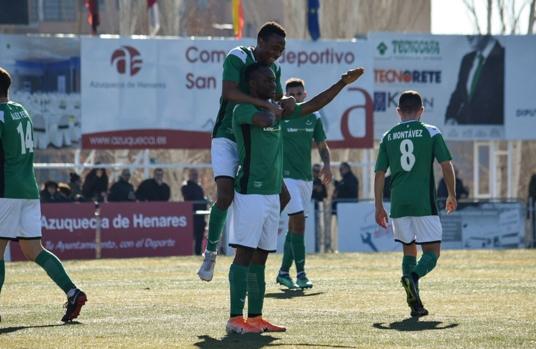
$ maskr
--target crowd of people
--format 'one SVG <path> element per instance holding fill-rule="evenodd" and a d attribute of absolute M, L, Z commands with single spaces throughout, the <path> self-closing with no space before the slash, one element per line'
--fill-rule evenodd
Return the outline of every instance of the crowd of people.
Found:
<path fill-rule="evenodd" d="M 94 168 L 86 176 L 83 182 L 80 176 L 72 171 L 69 175 L 69 183 L 50 181 L 45 182 L 40 194 L 41 202 L 50 203 L 107 201 L 111 202 L 156 201 L 169 201 L 171 195 L 170 186 L 163 181 L 163 170 L 160 168 L 155 169 L 152 177 L 141 182 L 136 190 L 131 182 L 130 184 L 131 173 L 129 169 L 123 169 L 117 181 L 109 187 L 109 178 L 104 168 Z"/>

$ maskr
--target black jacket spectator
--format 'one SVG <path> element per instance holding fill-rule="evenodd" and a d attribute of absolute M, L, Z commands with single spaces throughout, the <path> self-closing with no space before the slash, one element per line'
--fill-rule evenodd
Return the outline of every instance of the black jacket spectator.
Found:
<path fill-rule="evenodd" d="M 327 199 L 327 190 L 326 186 L 322 183 L 320 176 L 321 167 L 317 164 L 316 163 L 313 167 L 312 171 L 313 175 L 313 183 L 312 198 L 315 202 L 315 208 L 318 202 L 322 202 L 326 197 Z"/>
<path fill-rule="evenodd" d="M 125 168 L 122 172 L 117 182 L 113 184 L 110 190 L 108 197 L 108 201 L 113 202 L 118 202 L 135 201 L 136 198 L 134 192 L 134 187 L 129 181 L 131 175 L 129 170 Z"/>
<path fill-rule="evenodd" d="M 468 187 L 465 187 L 461 179 L 457 177 L 456 178 L 456 199 L 458 200 L 462 198 L 466 198 L 469 196 L 469 192 L 467 188 Z M 444 178 L 442 178 L 439 183 L 438 186 L 437 195 L 438 193 L 438 198 L 443 198 L 443 199 L 448 197 L 448 192 L 446 184 Z"/>
<path fill-rule="evenodd" d="M 534 204 L 536 201 L 536 174 L 533 174 L 531 177 L 529 184 L 528 197 L 530 201 L 531 199 Z"/>
<path fill-rule="evenodd" d="M 73 201 L 85 201 L 82 192 L 82 184 L 81 177 L 77 174 L 73 172 L 72 171 L 69 175 L 70 177 L 69 186 L 71 190 L 70 196 L 69 198 Z"/>
<path fill-rule="evenodd" d="M 98 169 L 92 169 L 88 174 L 85 179 L 82 189 L 83 196 L 87 200 L 103 202 L 106 197 L 108 189 L 108 177 L 103 167 Z"/>
<path fill-rule="evenodd" d="M 58 183 L 51 181 L 47 181 L 44 186 L 44 189 L 40 192 L 40 196 L 41 202 L 46 203 L 64 203 L 70 201 L 65 195 L 58 190 Z"/>
<path fill-rule="evenodd" d="M 169 201 L 170 197 L 170 188 L 167 184 L 163 182 L 163 170 L 158 168 L 154 170 L 153 178 L 147 179 L 141 182 L 136 191 L 136 198 L 140 201 Z"/>
<path fill-rule="evenodd" d="M 198 175 L 197 170 L 193 169 L 189 171 L 189 180 L 180 188 L 185 201 L 197 201 L 193 204 L 194 218 L 194 251 L 196 255 L 201 255 L 203 237 L 206 224 L 204 215 L 197 215 L 194 213 L 198 210 L 207 210 L 207 205 L 203 189 L 198 183 Z"/>
<path fill-rule="evenodd" d="M 327 199 L 327 189 L 320 178 L 314 178 L 313 180 L 313 184 L 312 199 L 317 202 L 322 202 L 326 197 Z"/>
<path fill-rule="evenodd" d="M 341 180 L 337 181 L 334 181 L 335 189 L 333 196 L 333 202 L 332 213 L 336 214 L 337 201 L 358 201 L 358 187 L 359 183 L 357 177 L 353 173 L 349 164 L 345 162 L 342 162 L 339 169 L 341 176 Z"/>

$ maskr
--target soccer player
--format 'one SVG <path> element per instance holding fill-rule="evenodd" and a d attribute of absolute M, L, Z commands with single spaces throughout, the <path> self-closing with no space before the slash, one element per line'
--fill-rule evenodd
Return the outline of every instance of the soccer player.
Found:
<path fill-rule="evenodd" d="M 409 90 L 401 94 L 397 109 L 401 122 L 385 133 L 381 141 L 375 169 L 375 217 L 378 224 L 386 229 L 389 220 L 382 203 L 385 174 L 389 167 L 391 172 L 391 203 L 390 216 L 392 220 L 394 239 L 403 244 L 402 275 L 401 282 L 405 290 L 412 317 L 424 316 L 428 314 L 420 299 L 418 281 L 435 268 L 440 252 L 440 246 L 442 238 L 442 228 L 438 215 L 434 182 L 433 165 L 434 159 L 439 162 L 444 176 L 448 191 L 446 206 L 448 213 L 455 211 L 457 204 L 455 193 L 455 176 L 449 151 L 438 128 L 434 126 L 425 124 L 420 121 L 424 110 L 421 97 L 418 92 Z M 423 253 L 417 264 L 417 244 L 421 246 Z"/>
<path fill-rule="evenodd" d="M 212 135 L 211 154 L 212 164 L 217 190 L 217 199 L 210 212 L 208 234 L 208 240 L 203 262 L 198 272 L 200 279 L 206 281 L 211 281 L 213 276 L 218 244 L 226 221 L 227 211 L 233 200 L 234 194 L 233 186 L 238 164 L 238 157 L 235 138 L 232 126 L 232 111 L 237 103 L 246 103 L 269 110 L 277 116 L 281 116 L 283 109 L 280 105 L 273 103 L 273 99 L 278 100 L 283 96 L 282 89 L 280 82 L 281 69 L 275 62 L 281 55 L 285 47 L 285 30 L 278 24 L 274 22 L 267 22 L 261 28 L 258 34 L 256 47 L 239 46 L 231 50 L 224 61 L 223 68 L 222 94 L 220 100 L 220 107 Z M 269 100 L 264 100 L 248 95 L 248 87 L 244 80 L 244 72 L 246 67 L 258 61 L 271 67 L 276 77 L 276 94 Z M 294 99 L 287 99 L 282 102 L 283 107 L 292 110 L 294 106 Z M 283 207 L 288 203 L 289 195 L 284 187 L 281 197 Z"/>
<path fill-rule="evenodd" d="M 226 324 L 227 333 L 240 333 L 281 332 L 286 331 L 284 327 L 271 324 L 262 317 L 265 288 L 265 265 L 269 252 L 275 252 L 277 243 L 277 233 L 280 214 L 280 201 L 278 196 L 283 183 L 283 145 L 279 118 L 270 111 L 245 102 L 236 106 L 233 112 L 233 128 L 237 143 L 239 158 L 239 168 L 235 183 L 235 192 L 230 218 L 231 229 L 229 244 L 237 249 L 229 271 L 230 295 L 231 300 L 230 318 Z M 245 80 L 248 85 L 251 96 L 267 101 L 275 95 L 276 83 L 276 76 L 268 66 L 260 63 L 254 63 L 245 69 Z M 297 104 L 293 112 L 287 117 L 292 118 L 308 115 L 328 104 L 346 85 L 354 81 L 362 75 L 363 68 L 347 71 L 340 80 L 328 89 L 309 101 L 302 104 Z M 243 310 L 247 293 L 248 303 L 248 318 L 244 321 Z"/>
<path fill-rule="evenodd" d="M 324 185 L 330 183 L 332 176 L 330 165 L 330 152 L 326 141 L 326 137 L 322 123 L 317 114 L 310 114 L 303 118 L 287 119 L 281 123 L 283 140 L 283 178 L 291 197 L 286 209 L 289 217 L 288 230 L 286 236 L 282 264 L 276 282 L 291 289 L 298 288 L 312 288 L 313 284 L 307 277 L 305 271 L 305 245 L 304 241 L 305 221 L 307 214 L 307 209 L 311 200 L 313 186 L 311 154 L 313 141 L 316 143 L 320 157 L 323 163 L 321 173 Z M 286 95 L 294 97 L 297 103 L 302 103 L 307 95 L 304 81 L 297 78 L 290 78 L 285 85 Z M 289 274 L 289 269 L 295 261 L 297 273 L 296 284 Z"/>
<path fill-rule="evenodd" d="M 41 217 L 38 186 L 35 177 L 33 165 L 33 128 L 31 119 L 27 111 L 19 104 L 8 99 L 8 92 L 11 82 L 11 78 L 8 72 L 0 67 L 0 259 L 0 292 L 5 278 L 5 264 L 3 258 L 6 246 L 9 240 L 18 240 L 23 253 L 30 260 L 34 261 L 46 271 L 49 276 L 67 295 L 66 311 L 61 321 L 67 322 L 76 318 L 87 299 L 86 294 L 76 287 L 65 271 L 61 261 L 53 254 L 42 247 L 41 240 Z"/>

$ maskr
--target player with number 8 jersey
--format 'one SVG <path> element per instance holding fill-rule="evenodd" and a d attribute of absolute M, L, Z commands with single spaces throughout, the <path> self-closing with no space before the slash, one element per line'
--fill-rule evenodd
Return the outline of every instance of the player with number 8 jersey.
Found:
<path fill-rule="evenodd" d="M 418 281 L 434 269 L 440 254 L 440 246 L 442 238 L 442 227 L 438 215 L 436 200 L 433 166 L 435 159 L 440 164 L 449 193 L 446 203 L 448 213 L 456 209 L 455 186 L 455 176 L 450 153 L 437 127 L 420 122 L 424 110 L 420 94 L 409 89 L 401 94 L 397 111 L 401 119 L 400 123 L 384 134 L 381 141 L 375 171 L 375 220 L 380 226 L 387 228 L 387 215 L 382 202 L 386 170 L 391 169 L 391 216 L 394 239 L 403 244 L 402 276 L 401 283 L 405 290 L 412 317 L 424 316 L 428 314 L 421 301 L 419 292 Z M 417 245 L 421 245 L 423 253 L 417 264 Z"/>
<path fill-rule="evenodd" d="M 437 215 L 433 163 L 435 158 L 439 162 L 447 161 L 452 159 L 447 147 L 438 128 L 424 123 L 418 120 L 403 121 L 384 134 L 380 146 L 376 168 L 386 170 L 390 167 L 391 175 L 391 218 L 397 218 L 407 216 L 422 216 Z"/>

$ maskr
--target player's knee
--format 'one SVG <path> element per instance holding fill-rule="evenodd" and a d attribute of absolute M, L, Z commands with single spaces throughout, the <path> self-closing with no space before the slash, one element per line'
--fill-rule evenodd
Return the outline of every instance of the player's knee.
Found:
<path fill-rule="evenodd" d="M 292 222 L 292 231 L 295 233 L 304 233 L 305 229 L 305 217 L 303 213 L 299 213 L 299 214 L 291 216 L 290 215 L 290 219 Z"/>

